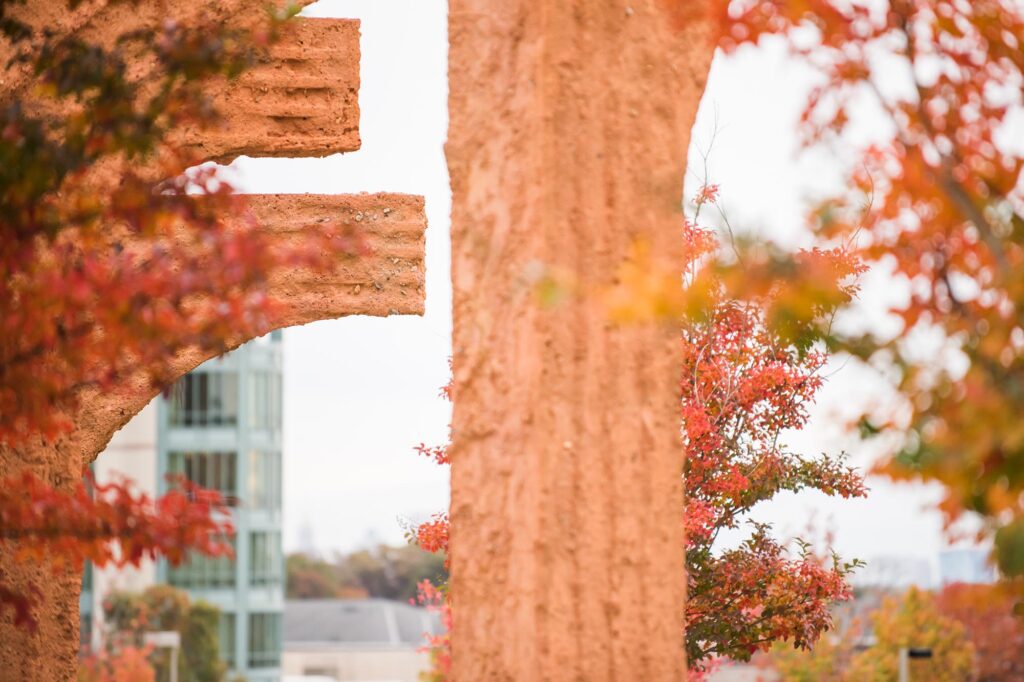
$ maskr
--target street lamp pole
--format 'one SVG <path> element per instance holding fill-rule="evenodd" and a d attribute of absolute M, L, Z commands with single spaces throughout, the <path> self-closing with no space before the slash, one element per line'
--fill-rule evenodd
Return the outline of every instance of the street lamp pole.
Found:
<path fill-rule="evenodd" d="M 900 647 L 899 652 L 899 661 L 898 678 L 899 682 L 910 682 L 910 659 L 914 658 L 931 659 L 933 654 L 932 649 L 928 648 Z"/>
<path fill-rule="evenodd" d="M 180 633 L 176 631 L 157 631 L 144 633 L 144 644 L 159 648 L 166 648 L 170 649 L 170 682 L 178 682 L 178 654 L 181 647 L 181 640 Z"/>

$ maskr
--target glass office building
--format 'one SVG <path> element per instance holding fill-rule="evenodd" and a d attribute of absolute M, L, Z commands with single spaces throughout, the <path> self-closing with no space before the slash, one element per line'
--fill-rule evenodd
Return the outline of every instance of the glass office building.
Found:
<path fill-rule="evenodd" d="M 158 493 L 168 490 L 167 475 L 182 476 L 206 488 L 219 490 L 228 502 L 236 534 L 232 541 L 235 558 L 195 556 L 177 567 L 162 561 L 156 567 L 156 582 L 166 582 L 221 609 L 220 642 L 222 655 L 232 670 L 251 682 L 261 682 L 280 679 L 281 634 L 284 599 L 284 568 L 281 537 L 282 357 L 279 331 L 200 366 L 177 383 L 168 396 L 159 399 L 157 419 L 157 453 Z"/>

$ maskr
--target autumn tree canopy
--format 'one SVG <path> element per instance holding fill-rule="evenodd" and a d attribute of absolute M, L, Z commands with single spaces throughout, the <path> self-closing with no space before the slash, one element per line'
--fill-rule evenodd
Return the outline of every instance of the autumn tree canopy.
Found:
<path fill-rule="evenodd" d="M 865 413 L 860 423 L 865 434 L 891 433 L 901 437 L 901 445 L 880 468 L 891 477 L 941 482 L 946 492 L 941 508 L 951 521 L 966 511 L 981 514 L 994 537 L 1000 567 L 1008 576 L 1024 574 L 1024 433 L 1019 416 L 1024 390 L 1024 285 L 1019 274 L 1024 258 L 1024 202 L 1021 193 L 1022 148 L 1019 143 L 1024 67 L 1024 10 L 1012 0 L 894 0 L 886 2 L 770 1 L 721 3 L 721 46 L 731 52 L 771 34 L 783 36 L 793 56 L 816 69 L 821 76 L 807 102 L 801 125 L 807 145 L 831 144 L 860 151 L 844 192 L 821 202 L 809 218 L 821 246 L 840 245 L 856 257 L 888 274 L 905 294 L 887 310 L 899 329 L 891 335 L 860 329 L 821 331 L 833 349 L 856 355 L 892 376 L 901 401 L 898 408 Z M 880 133 L 869 145 L 854 145 L 855 128 L 870 124 Z M 792 290 L 814 292 L 814 284 L 797 275 Z"/>
<path fill-rule="evenodd" d="M 347 246 L 328 230 L 322 240 L 281 250 L 243 220 L 229 227 L 226 218 L 244 215 L 244 205 L 212 167 L 190 170 L 203 160 L 181 135 L 186 126 L 217 126 L 218 112 L 210 106 L 210 86 L 216 79 L 237 77 L 273 39 L 294 10 L 268 15 L 266 21 L 250 29 L 214 21 L 139 27 L 107 43 L 87 42 L 74 35 L 51 34 L 18 20 L 17 4 L 5 3 L 2 30 L 11 56 L 27 82 L 7 94 L 0 120 L 0 211 L 6 230 L 0 248 L 0 443 L 13 446 L 35 435 L 52 440 L 70 428 L 67 416 L 85 390 L 105 390 L 136 374 L 157 386 L 166 386 L 168 359 L 188 348 L 226 351 L 232 339 L 266 332 L 266 314 L 273 305 L 263 289 L 270 272 L 283 265 L 315 265 L 323 260 L 322 250 Z"/>
<path fill-rule="evenodd" d="M 135 492 L 130 482 L 82 483 L 73 486 L 71 491 L 56 490 L 29 472 L 9 478 L 0 487 L 0 542 L 14 544 L 16 561 L 37 563 L 44 571 L 36 578 L 46 580 L 45 567 L 52 563 L 56 569 L 71 565 L 80 570 L 86 560 L 98 565 L 137 565 L 144 559 L 154 559 L 162 555 L 175 564 L 185 561 L 189 550 L 208 555 L 219 555 L 231 551 L 223 539 L 234 531 L 220 494 L 182 481 L 179 486 L 157 499 Z M 38 602 L 37 588 L 19 589 L 4 582 L 0 572 L 0 606 L 13 608 L 15 624 L 31 627 L 35 625 L 34 609 Z"/>
<path fill-rule="evenodd" d="M 891 596 L 884 599 L 879 609 L 870 616 L 875 643 L 868 649 L 855 655 L 851 662 L 847 678 L 852 680 L 875 679 L 892 679 L 898 675 L 899 648 L 926 648 L 932 650 L 932 658 L 914 661 L 914 675 L 920 679 L 935 680 L 939 682 L 953 682 L 970 678 L 973 668 L 973 649 L 961 624 L 939 613 L 933 594 L 916 588 L 911 588 L 900 597 Z"/>
<path fill-rule="evenodd" d="M 699 313 L 682 321 L 683 370 L 681 379 L 683 439 L 687 454 L 685 468 L 688 597 L 686 611 L 687 656 L 690 667 L 699 671 L 715 656 L 747 661 L 753 653 L 783 639 L 802 649 L 811 646 L 832 624 L 830 605 L 852 595 L 845 578 L 858 565 L 833 556 L 823 562 L 806 542 L 793 557 L 767 525 L 753 523 L 749 537 L 736 547 L 715 546 L 721 532 L 750 523 L 756 507 L 783 491 L 816 490 L 831 496 L 860 497 L 867 493 L 861 475 L 843 462 L 842 456 L 810 456 L 790 451 L 783 440 L 785 432 L 806 426 L 809 408 L 823 383 L 824 352 L 802 348 L 775 335 L 765 323 L 764 308 L 772 306 L 769 300 L 746 302 L 731 300 L 720 287 Z M 687 280 L 694 283 L 713 258 L 720 244 L 712 232 L 687 223 L 684 231 L 688 247 Z M 697 207 L 716 198 L 703 189 L 697 199 Z"/>

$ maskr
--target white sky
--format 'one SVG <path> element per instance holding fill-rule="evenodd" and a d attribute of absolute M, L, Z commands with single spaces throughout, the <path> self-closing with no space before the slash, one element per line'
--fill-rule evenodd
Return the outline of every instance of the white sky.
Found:
<path fill-rule="evenodd" d="M 447 121 L 447 67 L 446 0 L 323 0 L 304 11 L 308 16 L 351 17 L 362 19 L 362 149 L 354 154 L 307 160 L 241 159 L 233 164 L 243 191 L 266 193 L 396 191 L 426 195 L 429 224 L 427 243 L 427 312 L 424 318 L 347 318 L 288 330 L 285 334 L 285 545 L 290 551 L 301 543 L 301 528 L 308 523 L 321 550 L 347 550 L 375 541 L 402 542 L 403 536 L 397 517 L 421 518 L 447 507 L 448 472 L 417 456 L 411 448 L 419 442 L 440 443 L 445 439 L 450 408 L 437 394 L 447 379 L 450 348 L 449 219 L 450 197 L 443 150 Z M 692 143 L 705 148 L 717 124 L 718 131 L 711 157 L 711 181 L 721 184 L 731 223 L 790 244 L 804 243 L 802 201 L 838 181 L 835 165 L 824 157 L 798 160 L 795 124 L 810 75 L 775 51 L 716 61 Z M 845 555 L 863 558 L 899 554 L 931 560 L 943 543 L 937 514 L 924 510 L 936 491 L 872 480 L 869 500 L 833 502 L 815 494 L 781 496 L 760 510 L 759 519 L 774 521 L 782 534 L 801 532 L 811 520 L 834 529 L 836 547 Z M 879 388 L 865 373 L 849 366 L 837 370 L 824 392 L 811 428 L 789 440 L 805 452 L 835 451 L 849 445 L 828 417 L 857 399 L 874 400 Z M 692 173 L 687 180 L 688 197 L 699 183 Z M 868 291 L 869 300 L 885 289 L 884 282 Z M 868 453 L 854 452 L 857 464 L 870 460 Z"/>

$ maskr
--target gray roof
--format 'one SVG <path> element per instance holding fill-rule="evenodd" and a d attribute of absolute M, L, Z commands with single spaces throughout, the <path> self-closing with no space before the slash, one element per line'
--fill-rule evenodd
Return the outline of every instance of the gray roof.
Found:
<path fill-rule="evenodd" d="M 425 633 L 440 634 L 442 630 L 439 617 L 423 608 L 400 602 L 381 599 L 324 599 L 320 600 L 289 600 L 285 603 L 283 631 L 284 645 L 329 645 L 340 648 L 359 646 L 391 648 L 417 648 L 425 644 Z"/>

